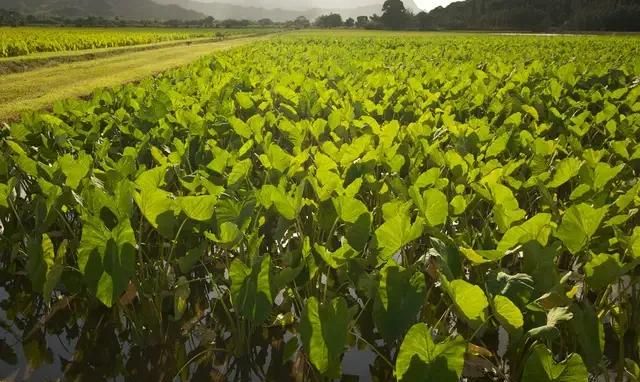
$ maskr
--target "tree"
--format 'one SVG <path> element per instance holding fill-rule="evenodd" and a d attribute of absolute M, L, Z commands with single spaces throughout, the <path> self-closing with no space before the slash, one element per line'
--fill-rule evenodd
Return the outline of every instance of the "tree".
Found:
<path fill-rule="evenodd" d="M 347 18 L 349 19 L 345 20 L 345 26 L 350 28 L 354 27 L 355 23 L 355 20 L 352 18 Z"/>
<path fill-rule="evenodd" d="M 297 28 L 306 28 L 310 27 L 311 24 L 309 20 L 304 16 L 298 16 L 294 21 L 294 26 Z"/>
<path fill-rule="evenodd" d="M 408 20 L 408 15 L 403 3 L 402 0 L 386 0 L 383 5 L 382 9 L 383 13 L 381 17 L 381 21 L 386 28 L 395 29 L 401 29 L 405 27 Z"/>
<path fill-rule="evenodd" d="M 366 27 L 369 23 L 369 17 L 367 16 L 358 16 L 356 20 L 356 25 L 358 28 L 362 28 Z"/>
<path fill-rule="evenodd" d="M 271 19 L 267 18 L 263 18 L 263 19 L 258 20 L 258 24 L 262 26 L 270 26 L 274 24 L 274 23 Z"/>
<path fill-rule="evenodd" d="M 333 13 L 328 15 L 322 15 L 316 19 L 315 25 L 322 28 L 326 28 L 339 27 L 343 25 L 342 17 L 338 14 Z"/>
<path fill-rule="evenodd" d="M 430 15 L 426 12 L 423 11 L 418 13 L 415 17 L 416 17 L 417 27 L 421 30 L 427 30 L 434 29 L 434 24 Z"/>
<path fill-rule="evenodd" d="M 207 16 L 203 21 L 203 26 L 208 28 L 212 28 L 216 26 L 215 20 L 214 17 L 210 16 Z"/>

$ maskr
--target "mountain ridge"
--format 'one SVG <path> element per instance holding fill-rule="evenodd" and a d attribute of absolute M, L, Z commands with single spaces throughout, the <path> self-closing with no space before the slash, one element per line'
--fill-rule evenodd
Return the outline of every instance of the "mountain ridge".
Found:
<path fill-rule="evenodd" d="M 239 2 L 245 2 L 242 0 L 236 0 L 236 4 L 231 3 L 235 0 L 216 0 L 212 2 L 207 2 L 195 0 L 152 0 L 160 4 L 175 4 L 183 8 L 193 10 L 220 19 L 240 19 L 257 20 L 267 18 L 277 22 L 281 22 L 294 19 L 299 16 L 304 16 L 311 20 L 315 19 L 323 14 L 338 13 L 344 18 L 355 18 L 358 16 L 370 16 L 374 14 L 381 14 L 384 0 L 377 0 L 367 1 L 368 5 L 356 7 L 342 8 L 322 8 L 316 7 L 304 9 L 268 8 L 240 5 Z M 404 2 L 407 9 L 415 13 L 421 12 L 413 0 L 405 0 Z M 263 0 L 261 4 L 270 4 L 274 5 L 282 2 L 278 0 Z M 283 3 L 288 4 L 286 0 Z"/>
<path fill-rule="evenodd" d="M 138 20 L 147 19 L 167 20 L 171 19 L 190 20 L 203 19 L 205 15 L 196 11 L 186 9 L 174 4 L 161 4 L 148 0 L 0 0 L 0 9 L 16 11 L 22 14 L 57 16 L 72 18 L 87 17 L 91 16 L 109 18 L 118 17 L 124 19 Z"/>

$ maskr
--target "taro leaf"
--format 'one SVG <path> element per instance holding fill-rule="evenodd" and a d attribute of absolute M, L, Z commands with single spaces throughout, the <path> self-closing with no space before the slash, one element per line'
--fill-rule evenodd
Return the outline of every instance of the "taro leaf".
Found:
<path fill-rule="evenodd" d="M 34 177 L 38 177 L 38 162 L 30 158 L 21 146 L 17 143 L 13 141 L 9 140 L 5 140 L 8 147 L 16 154 L 14 157 L 15 162 L 19 169 L 23 171 L 27 174 Z"/>
<path fill-rule="evenodd" d="M 208 239 L 216 243 L 229 247 L 233 247 L 240 241 L 242 237 L 242 233 L 236 224 L 232 222 L 227 222 L 220 223 L 219 231 L 219 235 L 212 234 L 207 232 L 205 235 Z"/>
<path fill-rule="evenodd" d="M 316 297 L 312 297 L 307 300 L 301 316 L 300 331 L 303 347 L 311 362 L 318 370 L 322 374 L 329 378 L 340 378 L 341 372 L 341 357 L 345 349 L 350 322 L 352 317 L 345 300 L 340 297 L 334 299 L 330 302 L 321 304 Z"/>
<path fill-rule="evenodd" d="M 551 215 L 546 213 L 539 213 L 521 225 L 510 228 L 504 235 L 500 242 L 499 242 L 497 250 L 503 252 L 513 248 L 514 247 L 519 244 L 525 244 L 531 241 L 538 241 L 541 245 L 546 246 L 551 230 Z"/>
<path fill-rule="evenodd" d="M 248 110 L 248 109 L 252 109 L 254 106 L 253 100 L 251 98 L 251 93 L 239 92 L 235 95 L 236 100 L 240 106 L 242 108 Z"/>
<path fill-rule="evenodd" d="M 618 254 L 600 254 L 592 257 L 584 266 L 584 268 L 587 284 L 592 290 L 600 290 L 605 288 L 617 279 L 621 274 L 623 267 Z"/>
<path fill-rule="evenodd" d="M 560 242 L 555 241 L 555 244 L 544 247 L 539 242 L 531 242 L 523 246 L 522 271 L 533 278 L 536 296 L 547 292 L 558 286 L 560 279 L 556 263 L 556 259 L 559 253 Z"/>
<path fill-rule="evenodd" d="M 640 259 L 640 227 L 635 227 L 632 235 L 629 239 L 629 246 L 631 255 L 635 260 Z"/>
<path fill-rule="evenodd" d="M 26 268 L 34 289 L 41 292 L 46 300 L 48 301 L 53 290 L 60 280 L 64 267 L 64 257 L 66 252 L 67 242 L 65 241 L 61 244 L 56 255 L 53 244 L 49 236 L 45 234 L 41 240 L 34 240 L 30 243 L 28 251 L 29 256 Z"/>
<path fill-rule="evenodd" d="M 317 244 L 314 245 L 314 249 L 331 268 L 336 269 L 340 268 L 347 264 L 349 260 L 350 260 L 357 256 L 358 252 L 351 247 L 347 242 L 343 242 L 340 248 L 333 252 L 329 251 L 328 249 L 321 245 Z"/>
<path fill-rule="evenodd" d="M 430 330 L 426 325 L 419 323 L 410 328 L 400 347 L 395 367 L 395 375 L 399 381 L 422 382 L 434 381 L 443 382 L 457 382 L 461 377 L 464 364 L 464 358 L 467 347 L 463 338 L 459 336 L 447 339 L 439 343 L 434 343 Z"/>
<path fill-rule="evenodd" d="M 573 331 L 574 337 L 579 345 L 579 352 L 588 368 L 593 369 L 597 367 L 602 360 L 605 341 L 604 327 L 593 307 L 586 303 L 572 304 L 571 311 L 574 317 L 570 320 L 569 324 Z"/>
<path fill-rule="evenodd" d="M 560 333 L 557 327 L 559 323 L 572 320 L 573 315 L 565 305 L 560 307 L 552 307 L 547 314 L 547 320 L 546 325 L 534 328 L 528 331 L 528 335 L 534 338 L 540 338 L 548 340 L 558 337 Z"/>
<path fill-rule="evenodd" d="M 448 280 L 450 280 L 462 277 L 463 271 L 463 259 L 460 251 L 454 242 L 450 241 L 437 239 L 432 237 L 430 240 L 432 247 L 427 254 L 433 261 L 434 259 L 440 273 Z"/>
<path fill-rule="evenodd" d="M 526 105 L 522 105 L 521 107 L 523 111 L 524 111 L 532 117 L 536 121 L 540 120 L 539 119 L 539 115 L 537 109 L 532 106 Z"/>
<path fill-rule="evenodd" d="M 8 199 L 11 192 L 11 188 L 6 184 L 0 183 L 0 207 L 4 207 L 8 209 L 9 205 Z"/>
<path fill-rule="evenodd" d="M 234 164 L 230 173 L 228 174 L 227 181 L 228 186 L 232 186 L 236 184 L 246 177 L 251 169 L 252 165 L 252 161 L 249 159 L 244 159 L 246 160 L 239 161 Z"/>
<path fill-rule="evenodd" d="M 53 264 L 48 264 L 49 268 L 47 272 L 45 281 L 43 287 L 43 295 L 46 301 L 49 299 L 54 289 L 60 280 L 64 269 L 64 264 L 68 243 L 65 239 L 60 245 L 56 253 L 55 259 Z M 43 239 L 43 252 L 48 252 L 54 248 L 46 235 Z M 45 251 L 45 238 L 50 243 L 46 244 L 47 248 Z M 50 254 L 44 257 L 50 260 Z"/>
<path fill-rule="evenodd" d="M 569 308 L 565 307 L 556 307 L 552 309 L 547 313 L 547 326 L 557 326 L 559 322 L 570 321 L 573 317 L 573 313 L 570 312 Z"/>
<path fill-rule="evenodd" d="M 252 132 L 245 122 L 235 117 L 230 117 L 228 120 L 231 127 L 234 131 L 235 133 L 241 137 L 246 139 L 250 139 L 251 138 L 253 133 Z M 234 183 L 230 183 L 231 186 Z"/>
<path fill-rule="evenodd" d="M 202 195 L 200 196 L 184 196 L 176 199 L 176 203 L 183 212 L 191 219 L 198 221 L 209 221 L 213 216 L 217 202 L 217 197 L 212 195 Z"/>
<path fill-rule="evenodd" d="M 600 191 L 613 179 L 622 171 L 625 165 L 623 164 L 612 168 L 609 164 L 601 162 L 597 164 L 594 173 L 593 186 L 596 191 Z"/>
<path fill-rule="evenodd" d="M 297 212 L 295 202 L 284 192 L 272 185 L 264 185 L 258 194 L 259 202 L 266 208 L 270 208 L 273 204 L 281 216 L 288 220 L 295 220 Z"/>
<path fill-rule="evenodd" d="M 413 186 L 420 190 L 426 187 L 433 186 L 439 180 L 442 169 L 435 167 L 437 168 L 432 168 L 421 174 L 416 181 Z"/>
<path fill-rule="evenodd" d="M 416 319 L 422 308 L 426 293 L 425 276 L 420 272 L 399 266 L 391 259 L 388 264 L 380 272 L 380 279 L 373 307 L 373 316 L 376 327 L 385 339 L 392 341 L 403 336 Z"/>
<path fill-rule="evenodd" d="M 565 159 L 558 163 L 556 170 L 552 179 L 547 185 L 550 188 L 556 188 L 561 186 L 576 176 L 577 176 L 580 169 L 582 165 L 582 161 L 574 157 L 570 157 Z"/>
<path fill-rule="evenodd" d="M 342 196 L 337 198 L 332 199 L 335 209 L 337 213 L 341 220 L 347 223 L 355 223 L 359 218 L 362 215 L 369 212 L 365 204 L 359 200 L 351 197 L 346 196 Z"/>
<path fill-rule="evenodd" d="M 204 255 L 208 247 L 207 243 L 205 241 L 199 246 L 189 250 L 185 255 L 177 260 L 180 271 L 184 274 L 188 274 L 195 265 Z"/>
<path fill-rule="evenodd" d="M 506 150 L 510 139 L 511 139 L 511 133 L 503 133 L 493 140 L 493 141 L 488 147 L 486 153 L 486 158 L 491 158 L 497 156 Z"/>
<path fill-rule="evenodd" d="M 474 265 L 486 264 L 485 263 L 498 261 L 505 256 L 506 253 L 495 250 L 476 250 L 468 248 L 459 248 L 460 252 Z"/>
<path fill-rule="evenodd" d="M 104 305 L 111 307 L 113 303 L 127 287 L 130 279 L 134 275 L 135 267 L 136 242 L 134 232 L 128 220 L 121 221 L 111 232 L 98 218 L 91 217 L 83 222 L 82 236 L 78 253 L 78 261 L 79 269 L 84 275 L 89 288 Z"/>
<path fill-rule="evenodd" d="M 188 280 L 183 276 L 181 276 L 178 281 L 174 294 L 174 320 L 180 320 L 184 314 L 186 310 L 187 306 L 187 301 L 189 297 L 191 292 Z"/>
<path fill-rule="evenodd" d="M 467 204 L 468 206 L 466 199 L 461 195 L 457 195 L 451 200 L 450 204 L 453 209 L 453 214 L 456 215 L 462 215 L 467 208 Z"/>
<path fill-rule="evenodd" d="M 276 144 L 271 144 L 268 149 L 267 153 L 268 155 L 264 154 L 260 156 L 260 160 L 262 161 L 266 168 L 272 168 L 281 172 L 284 173 L 290 168 L 293 157 L 279 146 Z"/>
<path fill-rule="evenodd" d="M 556 237 L 560 239 L 573 255 L 585 247 L 600 226 L 602 220 L 607 212 L 607 207 L 596 209 L 587 204 L 581 204 L 570 207 L 563 216 L 562 221 L 556 233 Z"/>
<path fill-rule="evenodd" d="M 452 282 L 444 284 L 447 291 L 458 311 L 466 320 L 475 325 L 486 320 L 486 311 L 489 305 L 487 298 L 483 290 L 478 286 L 463 280 L 453 280 Z"/>
<path fill-rule="evenodd" d="M 82 179 L 86 177 L 89 172 L 92 161 L 91 155 L 81 154 L 76 159 L 70 154 L 66 154 L 58 159 L 58 162 L 62 171 L 66 177 L 66 185 L 73 189 L 77 189 Z"/>
<path fill-rule="evenodd" d="M 138 176 L 135 182 L 138 187 L 142 190 L 154 190 L 163 185 L 166 172 L 167 172 L 167 166 L 159 166 L 143 172 Z"/>
<path fill-rule="evenodd" d="M 572 354 L 566 359 L 559 363 L 555 362 L 553 355 L 543 344 L 536 344 L 533 348 L 525 364 L 522 379 L 523 382 L 587 382 L 589 375 L 581 357 L 577 354 Z"/>
<path fill-rule="evenodd" d="M 382 261 L 386 262 L 388 259 L 405 246 L 418 238 L 422 235 L 424 223 L 422 218 L 418 218 L 412 225 L 408 215 L 403 213 L 399 213 L 394 217 L 388 220 L 378 228 L 375 232 L 377 243 Z"/>
<path fill-rule="evenodd" d="M 371 223 L 371 214 L 367 213 L 359 216 L 359 218 L 353 223 L 347 223 L 345 229 L 345 236 L 349 244 L 355 249 L 362 252 L 365 248 L 370 239 Z"/>
<path fill-rule="evenodd" d="M 272 260 L 268 255 L 257 259 L 251 267 L 246 266 L 240 259 L 236 258 L 231 264 L 229 274 L 231 281 L 231 295 L 233 303 L 237 310 L 246 318 L 250 320 L 255 324 L 261 324 L 268 318 L 271 312 L 273 300 L 271 290 L 270 265 Z"/>
<path fill-rule="evenodd" d="M 448 203 L 446 195 L 442 192 L 436 189 L 428 189 L 423 193 L 424 205 L 423 213 L 426 218 L 428 224 L 433 227 L 440 226 L 446 222 L 448 215 Z"/>
<path fill-rule="evenodd" d="M 293 90 L 283 85 L 276 85 L 274 88 L 274 92 L 285 100 L 291 102 L 296 107 L 299 101 L 299 95 Z"/>
<path fill-rule="evenodd" d="M 525 211 L 519 208 L 518 201 L 510 188 L 500 184 L 494 183 L 489 186 L 494 204 L 493 213 L 497 224 L 501 232 L 505 232 L 516 222 L 523 219 L 526 215 Z"/>
<path fill-rule="evenodd" d="M 135 200 L 141 212 L 152 226 L 165 236 L 173 238 L 173 232 L 177 224 L 175 217 L 176 204 L 171 193 L 155 188 L 157 189 L 143 189 L 141 192 L 134 195 Z"/>
<path fill-rule="evenodd" d="M 493 307 L 496 319 L 510 332 L 514 332 L 522 328 L 524 324 L 524 321 L 522 313 L 518 307 L 508 298 L 500 295 L 494 296 Z"/>

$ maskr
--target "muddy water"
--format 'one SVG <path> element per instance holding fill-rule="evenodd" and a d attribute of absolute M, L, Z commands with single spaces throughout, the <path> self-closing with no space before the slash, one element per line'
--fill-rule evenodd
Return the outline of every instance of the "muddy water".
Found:
<path fill-rule="evenodd" d="M 40 382 L 61 380 L 122 381 L 160 380 L 165 381 L 200 380 L 204 374 L 198 371 L 199 366 L 195 363 L 188 366 L 188 372 L 175 376 L 178 365 L 184 365 L 187 360 L 167 361 L 167 373 L 160 370 L 170 356 L 158 355 L 158 344 L 134 345 L 135 341 L 128 327 L 131 323 L 122 316 L 116 321 L 107 309 L 99 309 L 98 315 L 75 301 L 64 299 L 44 304 L 39 297 L 29 295 L 28 280 L 0 277 L 0 296 L 0 381 L 29 381 Z M 243 367 L 230 369 L 222 365 L 216 365 L 213 355 L 205 355 L 203 364 L 212 364 L 214 372 L 205 373 L 210 377 L 215 374 L 215 381 L 253 381 L 274 380 L 264 377 L 271 368 L 273 349 L 268 345 L 262 365 L 255 365 L 262 372 L 238 373 Z M 372 372 L 376 359 L 375 353 L 359 350 L 355 347 L 345 353 L 343 361 L 343 372 L 347 381 L 373 381 Z M 209 339 L 206 332 L 200 329 L 187 334 L 165 339 L 167 343 L 159 345 L 163 349 L 176 346 L 184 348 L 184 355 L 198 354 Z M 293 378 L 289 369 L 275 373 Z M 150 339 L 137 338 L 138 344 Z M 286 332 L 285 341 L 294 336 Z"/>

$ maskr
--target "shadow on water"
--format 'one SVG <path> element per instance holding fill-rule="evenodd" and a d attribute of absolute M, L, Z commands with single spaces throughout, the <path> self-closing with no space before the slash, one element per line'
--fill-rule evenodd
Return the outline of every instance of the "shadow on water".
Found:
<path fill-rule="evenodd" d="M 30 281 L 23 275 L 9 275 L 5 270 L 0 273 L 0 381 L 122 381 L 182 381 L 186 380 L 231 381 L 306 381 L 308 364 L 301 352 L 287 358 L 285 346 L 288 341 L 297 341 L 296 336 L 285 328 L 267 328 L 250 340 L 254 346 L 250 355 L 230 356 L 225 351 L 227 341 L 233 341 L 228 331 L 221 338 L 209 327 L 216 314 L 208 310 L 179 327 L 170 320 L 154 325 L 139 317 L 128 317 L 133 310 L 110 309 L 72 297 L 55 297 L 48 304 L 38 295 L 30 292 Z M 376 355 L 369 351 L 360 350 L 355 346 L 345 353 L 343 364 L 344 381 L 371 381 L 380 379 L 372 377 L 376 362 Z M 145 305 L 140 302 L 136 314 L 144 314 Z"/>

